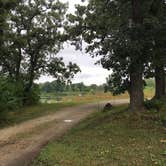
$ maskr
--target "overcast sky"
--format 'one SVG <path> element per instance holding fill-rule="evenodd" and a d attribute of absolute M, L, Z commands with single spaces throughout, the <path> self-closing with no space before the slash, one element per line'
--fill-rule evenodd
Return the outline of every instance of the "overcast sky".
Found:
<path fill-rule="evenodd" d="M 86 54 L 83 52 L 77 51 L 76 52 L 74 47 L 69 45 L 70 44 L 66 44 L 64 48 L 58 55 L 63 57 L 65 62 L 67 63 L 70 61 L 71 61 L 78 64 L 81 69 L 82 72 L 77 74 L 75 77 L 72 82 L 74 83 L 83 82 L 87 85 L 93 84 L 97 84 L 99 85 L 105 83 L 106 78 L 110 73 L 111 72 L 104 69 L 100 66 L 99 65 L 95 65 L 93 64 L 97 61 L 96 60 L 92 58 L 87 54 Z M 80 5 L 81 1 L 82 0 L 60 0 L 64 2 L 69 2 L 69 11 L 70 13 L 74 12 L 74 5 L 79 3 Z M 39 82 L 43 82 L 55 80 L 50 77 L 48 77 L 42 76 L 39 80 Z"/>

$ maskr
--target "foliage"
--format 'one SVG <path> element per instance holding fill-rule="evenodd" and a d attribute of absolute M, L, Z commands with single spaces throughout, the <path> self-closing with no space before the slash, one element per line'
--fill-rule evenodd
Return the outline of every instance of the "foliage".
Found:
<path fill-rule="evenodd" d="M 141 107 L 143 104 L 143 82 L 142 77 L 144 69 L 144 65 L 148 63 L 151 52 L 150 49 L 153 41 L 149 40 L 148 32 L 147 34 L 148 29 L 144 23 L 143 19 L 145 19 L 149 9 L 150 4 L 147 0 L 145 1 L 138 2 L 134 0 L 132 1 L 110 1 L 90 0 L 88 5 L 82 6 L 78 5 L 76 8 L 77 10 L 74 15 L 69 15 L 69 20 L 71 24 L 68 30 L 71 37 L 71 41 L 78 47 L 83 39 L 87 44 L 86 51 L 93 56 L 99 56 L 101 57 L 98 63 L 102 64 L 103 67 L 109 70 L 113 69 L 112 80 L 108 82 L 112 84 L 110 89 L 114 94 L 118 94 L 123 93 L 127 90 L 130 94 L 132 104 L 131 104 L 133 111 L 136 107 Z M 134 102 L 136 97 L 137 95 L 137 102 Z M 144 8 L 147 6 L 148 10 Z"/>
<path fill-rule="evenodd" d="M 0 48 L 0 73 L 3 77 L 10 78 L 13 82 L 22 83 L 24 91 L 24 95 L 23 100 L 24 104 L 36 103 L 39 98 L 39 91 L 34 82 L 37 79 L 42 75 L 50 75 L 59 80 L 69 82 L 73 78 L 76 73 L 80 71 L 79 67 L 71 62 L 66 65 L 63 61 L 62 57 L 57 56 L 57 54 L 63 47 L 63 43 L 67 40 L 64 28 L 66 24 L 65 17 L 67 9 L 67 4 L 63 3 L 59 1 L 46 0 L 42 0 L 32 1 L 26 0 L 14 1 L 18 3 L 16 3 L 10 7 L 10 3 L 13 4 L 14 0 L 10 1 L 6 0 L 5 2 L 2 2 L 4 12 L 0 11 L 0 18 L 4 18 L 2 25 L 2 31 L 0 22 L 0 29 L 3 33 L 3 37 L 1 41 Z"/>
<path fill-rule="evenodd" d="M 40 85 L 41 92 L 50 93 L 50 92 L 54 92 L 58 93 L 59 92 L 63 92 L 65 88 L 66 84 L 65 86 L 65 82 L 63 82 L 60 80 L 56 80 L 52 82 L 50 82 L 52 83 L 48 82 L 41 84 Z"/>
<path fill-rule="evenodd" d="M 120 74 L 116 73 L 112 73 L 112 74 L 108 76 L 106 80 L 106 85 L 105 83 L 104 88 L 105 92 L 109 92 L 109 91 L 113 93 L 113 95 L 118 95 L 124 93 L 128 90 L 130 85 L 128 84 L 130 84 L 129 80 L 125 79 L 125 80 L 121 78 Z M 146 79 L 144 82 L 144 86 L 146 90 L 151 90 L 152 92 L 155 88 L 155 84 L 154 79 Z"/>
<path fill-rule="evenodd" d="M 42 93 L 55 93 L 59 94 L 60 92 L 62 95 L 62 92 L 67 92 L 71 93 L 74 92 L 87 93 L 89 92 L 94 94 L 95 92 L 99 91 L 103 91 L 104 89 L 104 85 L 98 85 L 100 86 L 93 84 L 88 86 L 81 82 L 82 83 L 73 83 L 69 84 L 64 82 L 65 81 L 58 80 L 54 80 L 56 81 L 48 82 L 40 84 L 40 89 Z"/>
<path fill-rule="evenodd" d="M 0 98 L 0 112 L 4 111 L 5 110 L 12 110 L 16 109 L 21 106 L 22 106 L 23 102 L 22 104 L 23 92 L 23 86 L 21 82 L 19 83 L 18 81 L 17 83 L 12 81 L 12 80 L 4 78 L 0 78 L 0 95 L 1 93 Z"/>
<path fill-rule="evenodd" d="M 158 100 L 159 99 L 154 99 L 145 101 L 145 107 L 150 110 L 153 109 L 157 110 L 158 111 L 162 109 L 162 108 L 166 106 L 165 102 L 166 104 L 166 99 L 165 98 Z"/>
<path fill-rule="evenodd" d="M 37 84 L 33 84 L 33 86 L 30 92 L 26 92 L 26 94 L 24 91 L 24 100 L 23 98 L 24 102 L 24 105 L 33 105 L 38 103 L 40 99 L 40 92 L 39 85 Z"/>
<path fill-rule="evenodd" d="M 109 76 L 106 80 L 105 88 L 105 92 L 108 92 L 109 91 L 113 93 L 113 95 L 118 95 L 124 93 L 129 90 L 130 83 L 128 79 L 123 79 L 119 73 L 111 73 L 113 74 Z"/>
<path fill-rule="evenodd" d="M 153 89 L 155 88 L 155 84 L 154 79 L 146 79 L 146 87 Z"/>
<path fill-rule="evenodd" d="M 68 28 L 70 39 L 77 49 L 81 48 L 83 39 L 86 43 L 86 51 L 92 55 L 92 57 L 99 56 L 101 57 L 98 62 L 105 68 L 113 71 L 113 73 L 106 82 L 110 84 L 108 89 L 115 94 L 125 93 L 123 92 L 127 90 L 130 94 L 131 102 L 131 106 L 134 110 L 137 107 L 142 107 L 144 98 L 143 97 L 143 89 L 144 83 L 143 78 L 143 74 L 145 75 L 150 70 L 149 65 L 151 66 L 153 57 L 156 52 L 154 48 L 155 37 L 157 33 L 153 33 L 158 31 L 159 33 L 162 28 L 162 32 L 165 32 L 165 22 L 163 17 L 164 13 L 165 2 L 161 1 L 145 0 L 137 1 L 139 0 L 125 1 L 115 0 L 111 1 L 103 0 L 90 0 L 87 5 L 77 5 L 76 8 L 77 9 L 74 15 L 69 15 L 70 26 Z M 155 56 L 162 61 L 162 59 L 160 58 L 161 52 Z M 154 11 L 160 13 L 154 16 L 152 14 Z M 158 50 L 162 50 L 163 48 L 159 46 Z M 153 71 L 155 67 L 151 67 L 151 71 Z M 162 33 L 164 37 L 166 33 Z M 161 36 L 158 38 L 166 38 Z M 161 44 L 165 42 L 160 42 Z"/>

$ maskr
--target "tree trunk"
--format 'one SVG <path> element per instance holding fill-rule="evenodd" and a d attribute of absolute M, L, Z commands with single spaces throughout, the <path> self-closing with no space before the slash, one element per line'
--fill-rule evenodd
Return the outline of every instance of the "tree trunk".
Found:
<path fill-rule="evenodd" d="M 143 75 L 142 62 L 139 57 L 140 57 L 141 54 L 136 51 L 135 54 L 138 54 L 138 58 L 137 55 L 135 60 L 135 55 L 131 56 L 131 60 L 130 75 L 130 110 L 135 111 L 139 111 L 143 110 L 144 106 L 144 101 L 143 84 L 143 78 L 142 80 Z M 133 23 L 134 27 L 137 27 L 137 25 L 142 25 L 143 21 L 142 13 L 141 8 L 141 4 L 140 0 L 131 0 L 132 6 L 132 15 Z M 133 38 L 133 36 L 131 36 L 131 40 L 132 39 L 134 43 L 136 39 L 137 41 L 137 38 Z"/>
<path fill-rule="evenodd" d="M 25 97 L 23 101 L 23 102 L 26 106 L 26 104 L 31 104 L 31 95 L 30 95 L 32 91 L 33 83 L 35 75 L 34 70 L 35 67 L 33 63 L 31 63 L 30 68 L 29 75 L 28 84 L 26 85 L 25 89 L 24 93 L 25 91 L 24 96 L 25 94 L 24 98 Z"/>
<path fill-rule="evenodd" d="M 160 99 L 165 96 L 165 75 L 164 66 L 162 65 L 160 66 L 156 66 L 155 69 L 155 97 L 153 98 Z"/>
<path fill-rule="evenodd" d="M 35 78 L 35 72 L 36 60 L 36 56 L 35 55 L 31 55 L 30 62 L 29 73 L 28 84 L 26 85 L 25 92 L 25 98 L 24 103 L 28 103 L 29 101 L 29 97 L 28 97 L 32 90 L 34 78 Z"/>
<path fill-rule="evenodd" d="M 141 8 L 141 4 L 140 0 L 131 0 L 132 4 L 132 13 L 133 23 L 136 24 L 142 24 L 143 20 Z"/>
<path fill-rule="evenodd" d="M 131 72 L 130 75 L 130 91 L 129 89 L 130 93 L 129 92 L 130 96 L 130 110 L 133 111 L 138 111 L 136 110 L 140 111 L 143 110 L 144 106 L 144 100 L 143 85 L 142 72 L 138 71 L 140 72 Z"/>
<path fill-rule="evenodd" d="M 16 79 L 15 77 L 16 81 L 19 81 L 20 79 L 20 69 L 22 57 L 21 50 L 21 48 L 19 48 L 19 54 L 17 58 L 19 59 L 17 59 L 16 72 L 16 77 L 15 75 Z"/>
<path fill-rule="evenodd" d="M 26 92 L 29 93 L 30 93 L 32 88 L 35 75 L 34 72 L 35 72 L 34 69 L 35 71 L 35 66 L 33 62 L 31 62 L 31 65 L 29 74 L 29 78 L 28 82 L 29 80 L 27 87 L 26 88 Z"/>

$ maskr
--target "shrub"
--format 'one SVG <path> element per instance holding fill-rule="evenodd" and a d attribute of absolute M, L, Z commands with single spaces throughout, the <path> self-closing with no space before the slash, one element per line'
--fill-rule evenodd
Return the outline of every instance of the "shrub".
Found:
<path fill-rule="evenodd" d="M 24 95 L 24 105 L 33 105 L 38 103 L 40 99 L 40 90 L 39 85 L 35 84 L 34 84 L 30 92 L 26 92 Z"/>
<path fill-rule="evenodd" d="M 23 84 L 20 82 L 14 82 L 9 79 L 4 78 L 0 78 L 0 95 L 1 93 L 0 98 L 0 111 L 15 109 L 16 109 L 21 106 L 22 106 L 23 90 Z"/>
<path fill-rule="evenodd" d="M 155 109 L 159 111 L 164 105 L 165 104 L 165 100 L 163 99 L 164 100 L 153 99 L 151 100 L 146 100 L 145 103 L 145 107 L 150 110 L 151 109 Z"/>

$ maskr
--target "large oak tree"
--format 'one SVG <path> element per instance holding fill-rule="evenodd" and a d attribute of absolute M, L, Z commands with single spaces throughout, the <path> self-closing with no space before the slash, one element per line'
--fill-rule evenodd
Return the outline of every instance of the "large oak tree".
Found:
<path fill-rule="evenodd" d="M 72 28 L 69 27 L 69 32 L 72 37 L 71 39 L 76 46 L 80 46 L 79 45 L 83 39 L 87 44 L 86 51 L 92 54 L 92 56 L 101 56 L 100 62 L 104 68 L 110 69 L 119 74 L 120 78 L 125 80 L 124 83 L 130 95 L 130 106 L 131 110 L 141 110 L 143 107 L 144 98 L 143 91 L 143 77 L 144 65 L 148 59 L 148 54 L 146 50 L 148 49 L 150 44 L 146 38 L 146 30 L 143 24 L 143 19 L 144 9 L 142 6 L 143 1 L 131 0 L 124 1 L 116 0 L 112 1 L 106 0 L 90 0 L 87 6 L 77 6 L 77 10 L 75 15 L 70 15 L 69 18 L 70 19 Z"/>

